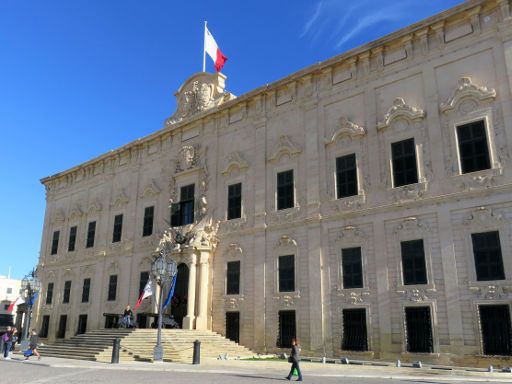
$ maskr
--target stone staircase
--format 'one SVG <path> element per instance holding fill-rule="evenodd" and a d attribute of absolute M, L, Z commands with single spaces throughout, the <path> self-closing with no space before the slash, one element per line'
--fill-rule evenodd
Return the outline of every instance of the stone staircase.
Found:
<path fill-rule="evenodd" d="M 121 338 L 120 361 L 142 361 L 151 362 L 153 358 L 153 349 L 156 343 L 157 330 L 151 329 L 105 329 L 92 331 L 50 345 L 39 347 L 43 356 L 48 356 L 97 361 L 110 362 L 111 358 L 113 339 L 117 337 Z M 201 359 L 215 358 L 226 353 L 229 358 L 243 358 L 251 357 L 255 354 L 248 349 L 233 342 L 214 332 L 208 331 L 165 329 L 162 332 L 162 344 L 164 351 L 164 361 L 168 362 L 191 363 L 193 352 L 193 342 L 198 339 L 201 343 Z"/>

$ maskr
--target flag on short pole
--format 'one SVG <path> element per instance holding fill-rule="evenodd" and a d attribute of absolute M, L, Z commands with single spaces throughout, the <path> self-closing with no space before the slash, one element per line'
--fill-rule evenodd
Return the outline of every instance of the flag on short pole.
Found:
<path fill-rule="evenodd" d="M 148 281 L 145 286 L 144 289 L 137 302 L 133 309 L 134 312 L 140 305 L 145 298 L 153 295 L 152 282 L 153 281 L 149 280 Z"/>
<path fill-rule="evenodd" d="M 175 286 L 176 285 L 177 273 L 176 273 L 173 278 L 169 292 L 167 297 L 164 303 L 163 307 L 164 309 L 169 305 L 174 294 Z"/>
<path fill-rule="evenodd" d="M 7 310 L 7 313 L 11 313 L 13 310 L 16 304 L 18 304 L 19 305 L 24 303 L 26 301 L 20 296 L 14 300 L 9 306 Z"/>
<path fill-rule="evenodd" d="M 216 71 L 219 73 L 227 60 L 227 58 L 222 52 L 207 27 L 206 22 L 205 23 L 204 49 L 203 60 L 203 73 L 205 70 L 205 61 L 204 57 L 206 52 L 210 56 L 214 63 Z"/>

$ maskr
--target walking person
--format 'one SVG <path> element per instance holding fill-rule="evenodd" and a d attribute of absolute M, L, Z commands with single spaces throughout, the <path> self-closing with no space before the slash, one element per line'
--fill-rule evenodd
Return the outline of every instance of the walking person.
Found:
<path fill-rule="evenodd" d="M 4 343 L 4 345 L 3 356 L 5 360 L 11 360 L 10 353 L 12 345 L 12 340 L 13 334 L 12 329 L 9 325 L 6 332 L 2 335 L 2 339 Z"/>
<path fill-rule="evenodd" d="M 288 361 L 292 363 L 290 371 L 287 377 L 285 378 L 290 381 L 293 374 L 295 368 L 296 369 L 298 374 L 298 379 L 295 381 L 303 381 L 302 375 L 299 364 L 300 358 L 300 347 L 298 339 L 294 338 L 293 337 L 292 342 L 291 354 Z"/>
<path fill-rule="evenodd" d="M 37 349 L 38 341 L 38 337 L 37 333 L 35 329 L 33 329 L 31 333 L 30 339 L 29 342 L 29 351 L 31 351 L 31 354 L 25 355 L 25 360 L 28 360 L 31 355 L 34 354 L 38 357 L 38 360 L 42 360 L 40 354 Z"/>
<path fill-rule="evenodd" d="M 123 316 L 123 321 L 126 328 L 131 328 L 131 320 L 133 313 L 131 309 L 130 305 L 127 305 L 124 311 Z"/>

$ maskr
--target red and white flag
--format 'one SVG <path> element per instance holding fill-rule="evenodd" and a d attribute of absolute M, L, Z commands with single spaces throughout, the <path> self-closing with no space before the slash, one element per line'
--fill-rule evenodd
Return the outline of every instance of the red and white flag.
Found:
<path fill-rule="evenodd" d="M 145 286 L 144 289 L 137 302 L 133 309 L 134 312 L 140 305 L 145 298 L 153 295 L 152 282 L 153 281 L 149 280 L 148 281 Z"/>
<path fill-rule="evenodd" d="M 16 304 L 18 304 L 19 305 L 24 303 L 26 301 L 20 296 L 14 300 L 9 306 L 7 310 L 7 313 L 11 313 L 13 310 Z"/>
<path fill-rule="evenodd" d="M 209 31 L 206 25 L 205 26 L 204 50 L 211 58 L 214 62 L 216 71 L 219 73 L 227 60 L 227 57 L 222 53 L 215 40 Z"/>

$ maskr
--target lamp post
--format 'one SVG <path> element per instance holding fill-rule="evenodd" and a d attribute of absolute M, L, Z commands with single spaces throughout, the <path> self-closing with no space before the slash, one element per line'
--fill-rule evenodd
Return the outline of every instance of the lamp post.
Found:
<path fill-rule="evenodd" d="M 154 348 L 153 360 L 156 362 L 163 362 L 163 348 L 161 342 L 162 316 L 163 308 L 163 293 L 166 282 L 171 281 L 177 271 L 177 263 L 172 259 L 167 262 L 167 258 L 170 253 L 168 248 L 161 249 L 158 257 L 152 262 L 152 273 L 160 289 L 158 323 L 157 338 L 157 342 Z"/>
<path fill-rule="evenodd" d="M 26 297 L 24 297 L 27 309 L 26 310 L 26 315 L 24 323 L 23 332 L 22 343 L 21 341 L 22 348 L 26 348 L 28 345 L 28 332 L 29 332 L 32 313 L 33 302 L 37 293 L 40 288 L 40 281 L 37 277 L 37 269 L 34 269 L 26 275 L 22 280 L 21 286 L 24 293 Z"/>

